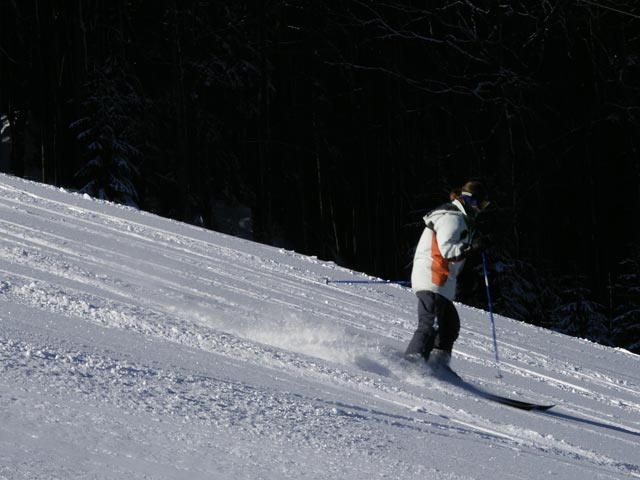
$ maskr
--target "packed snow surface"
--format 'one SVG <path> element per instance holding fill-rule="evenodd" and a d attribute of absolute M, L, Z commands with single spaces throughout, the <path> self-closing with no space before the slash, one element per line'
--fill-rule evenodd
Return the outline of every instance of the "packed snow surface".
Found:
<path fill-rule="evenodd" d="M 640 478 L 640 359 L 634 355 L 497 316 L 496 322 L 502 378 L 497 378 L 488 313 L 458 305 L 463 325 L 451 365 L 468 381 L 501 395 L 557 405 L 547 412 L 525 412 L 483 399 L 430 373 L 430 368 L 405 363 L 401 356 L 415 325 L 415 296 L 404 287 L 382 284 L 327 284 L 326 279 L 361 280 L 369 277 L 322 260 L 224 235 L 9 176 L 0 176 L 0 479 L 494 479 L 607 479 Z"/>

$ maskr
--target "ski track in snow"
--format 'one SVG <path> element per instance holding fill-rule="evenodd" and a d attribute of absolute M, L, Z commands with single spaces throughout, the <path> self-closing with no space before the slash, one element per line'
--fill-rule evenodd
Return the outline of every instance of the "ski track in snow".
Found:
<path fill-rule="evenodd" d="M 523 412 L 492 403 L 429 375 L 426 368 L 407 364 L 400 356 L 415 324 L 415 300 L 409 290 L 391 285 L 326 285 L 325 277 L 363 279 L 363 275 L 314 258 L 238 239 L 10 177 L 0 175 L 0 422 L 0 478 L 431 478 L 454 479 L 509 478 L 640 478 L 640 381 L 638 356 L 497 317 L 502 378 L 497 380 L 485 312 L 459 305 L 463 326 L 453 365 L 465 378 L 497 393 L 558 404 L 551 412 Z"/>

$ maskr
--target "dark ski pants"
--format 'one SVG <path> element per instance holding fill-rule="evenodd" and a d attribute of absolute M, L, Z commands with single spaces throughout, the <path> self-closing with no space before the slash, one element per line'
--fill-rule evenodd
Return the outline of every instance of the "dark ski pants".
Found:
<path fill-rule="evenodd" d="M 428 291 L 415 292 L 418 299 L 418 326 L 407 348 L 405 355 L 411 355 L 420 354 L 427 360 L 433 348 L 451 353 L 454 343 L 458 337 L 460 328 L 460 319 L 453 302 L 439 294 Z"/>

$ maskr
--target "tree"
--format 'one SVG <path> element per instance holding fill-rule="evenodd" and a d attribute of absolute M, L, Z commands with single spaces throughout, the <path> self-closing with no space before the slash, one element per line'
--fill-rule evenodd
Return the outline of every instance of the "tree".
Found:
<path fill-rule="evenodd" d="M 494 257 L 495 263 L 489 262 L 490 275 L 492 292 L 496 299 L 494 307 L 503 315 L 541 326 L 547 326 L 551 323 L 548 312 L 557 305 L 558 299 L 552 283 L 530 262 L 502 254 Z"/>
<path fill-rule="evenodd" d="M 640 247 L 634 245 L 629 248 L 629 256 L 620 262 L 620 268 L 621 272 L 613 288 L 612 302 L 613 324 L 616 345 L 622 346 L 636 353 L 640 353 Z"/>
<path fill-rule="evenodd" d="M 609 327 L 610 323 L 604 312 L 604 306 L 589 299 L 591 293 L 583 287 L 584 279 L 572 277 L 574 278 L 565 278 L 564 284 L 569 286 L 562 289 L 559 293 L 561 298 L 560 304 L 554 312 L 554 317 L 552 327 L 559 332 L 607 345 L 613 345 L 613 333 Z"/>
<path fill-rule="evenodd" d="M 77 137 L 85 162 L 76 175 L 83 183 L 80 191 L 101 199 L 109 200 L 128 205 L 137 206 L 139 195 L 135 184 L 139 171 L 136 163 L 140 153 L 138 146 L 141 136 L 141 113 L 145 107 L 145 102 L 128 80 L 126 72 L 121 64 L 114 60 L 108 60 L 105 65 L 93 71 L 85 87 L 86 96 L 82 104 L 83 116 L 70 125 L 77 133 Z"/>

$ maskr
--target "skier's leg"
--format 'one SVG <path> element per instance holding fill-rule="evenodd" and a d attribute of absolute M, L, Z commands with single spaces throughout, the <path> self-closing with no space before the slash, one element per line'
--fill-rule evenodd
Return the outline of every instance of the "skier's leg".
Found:
<path fill-rule="evenodd" d="M 460 327 L 460 321 L 458 313 L 453 303 L 446 298 L 438 294 L 435 294 L 435 310 L 438 322 L 438 334 L 435 343 L 434 348 L 451 354 L 453 346 L 459 335 Z"/>
<path fill-rule="evenodd" d="M 427 361 L 434 344 L 436 332 L 434 326 L 436 314 L 435 307 L 435 293 L 427 291 L 421 291 L 416 293 L 418 300 L 418 326 L 406 350 L 405 355 L 406 359 L 414 359 L 421 355 Z"/>

